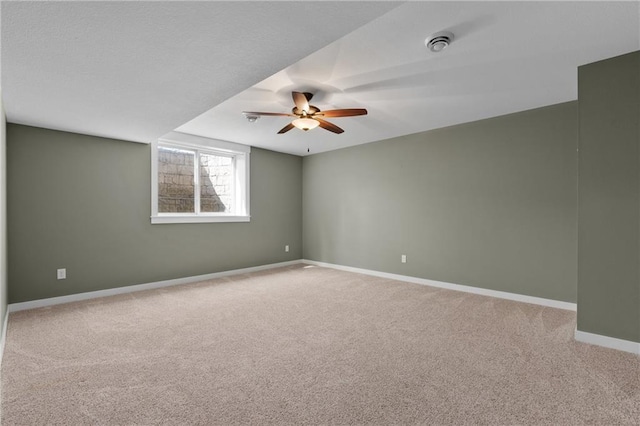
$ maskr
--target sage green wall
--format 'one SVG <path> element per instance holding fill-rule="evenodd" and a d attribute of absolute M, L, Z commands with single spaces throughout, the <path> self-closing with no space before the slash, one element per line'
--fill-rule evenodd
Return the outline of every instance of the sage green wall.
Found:
<path fill-rule="evenodd" d="M 251 154 L 251 223 L 235 223 L 150 225 L 150 146 L 141 144 L 17 125 L 7 124 L 8 155 L 9 299 L 11 303 L 236 269 L 297 259 L 301 258 L 301 158 L 254 148 Z M 67 280 L 56 280 L 56 268 L 67 267 Z M 290 245 L 290 252 L 284 253 L 285 243 Z"/>
<path fill-rule="evenodd" d="M 6 196 L 7 192 L 6 173 L 6 122 L 5 113 L 3 107 L 1 91 L 0 92 L 0 339 L 2 336 L 2 330 L 4 330 L 4 323 L 7 307 L 7 293 L 8 279 L 7 256 L 7 223 Z"/>
<path fill-rule="evenodd" d="M 576 233 L 577 109 L 576 101 L 305 157 L 303 161 L 303 254 L 306 259 L 571 302 L 576 301 L 577 263 Z M 401 254 L 407 254 L 407 264 L 400 263 Z"/>
<path fill-rule="evenodd" d="M 579 330 L 633 341 L 640 342 L 640 100 L 640 51 L 584 66 L 578 68 L 579 96 L 579 174 L 578 303 L 577 324 Z"/>

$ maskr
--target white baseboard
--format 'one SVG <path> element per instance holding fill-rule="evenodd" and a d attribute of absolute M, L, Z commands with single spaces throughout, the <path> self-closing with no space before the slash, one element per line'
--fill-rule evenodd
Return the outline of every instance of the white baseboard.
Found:
<path fill-rule="evenodd" d="M 222 277 L 254 272 L 292 265 L 301 263 L 301 260 L 289 261 L 252 267 L 181 278 L 148 283 L 82 293 L 44 299 L 9 304 L 8 308 L 8 312 L 14 312 L 31 309 L 97 298 L 141 291 L 166 287 L 214 279 Z"/>
<path fill-rule="evenodd" d="M 576 311 L 576 304 L 568 302 L 560 301 L 525 295 L 481 288 L 438 281 L 371 270 L 321 262 L 303 259 L 302 262 L 307 264 L 363 274 L 407 282 L 469 293 L 527 303 L 567 310 Z"/>
<path fill-rule="evenodd" d="M 1 327 L 0 346 L 0 367 L 1 367 L 5 347 L 8 319 L 9 312 L 8 308 L 3 319 L 3 322 Z"/>
<path fill-rule="evenodd" d="M 576 341 L 605 347 L 622 351 L 629 352 L 633 354 L 640 355 L 640 343 L 616 338 L 591 333 L 577 330 L 575 330 L 574 337 Z"/>

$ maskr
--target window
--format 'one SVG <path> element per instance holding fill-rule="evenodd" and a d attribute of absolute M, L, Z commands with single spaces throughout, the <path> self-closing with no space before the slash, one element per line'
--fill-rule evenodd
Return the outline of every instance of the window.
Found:
<path fill-rule="evenodd" d="M 176 132 L 172 132 L 152 144 L 152 223 L 233 222 L 245 222 L 250 220 L 249 211 L 249 169 L 250 147 Z"/>

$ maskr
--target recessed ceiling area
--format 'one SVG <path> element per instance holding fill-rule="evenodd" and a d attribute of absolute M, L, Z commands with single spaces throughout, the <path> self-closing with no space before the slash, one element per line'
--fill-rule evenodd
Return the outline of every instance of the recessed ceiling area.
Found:
<path fill-rule="evenodd" d="M 165 3 L 129 2 L 2 2 L 2 93 L 9 122 L 147 143 L 172 130 L 299 155 L 312 154 L 577 99 L 577 66 L 640 49 L 640 2 L 169 2 Z M 250 123 L 241 111 L 291 112 L 293 91 L 314 93 L 312 104 L 322 109 L 367 108 L 367 116 L 337 118 L 330 120 L 346 131 L 339 135 L 317 128 L 306 132 L 296 129 L 277 135 L 289 117 L 263 117 Z M 427 37 L 443 30 L 455 34 L 451 45 L 440 53 L 429 52 L 424 43 Z"/>
<path fill-rule="evenodd" d="M 515 112 L 577 99 L 577 66 L 630 52 L 639 49 L 639 2 L 409 2 L 397 8 L 222 103 L 177 129 L 183 132 L 229 140 L 299 155 L 311 154 Z M 291 112 L 291 90 L 314 92 L 313 104 L 323 110 L 342 108 L 367 108 L 368 116 L 331 119 L 346 131 L 338 136 L 319 128 L 306 132 L 295 129 L 283 135 L 276 134 L 287 122 L 287 117 L 263 117 L 250 124 L 240 112 L 244 110 L 257 111 Z M 453 32 L 455 37 L 448 49 L 433 54 L 424 45 L 425 38 L 436 32 L 445 30 Z"/>

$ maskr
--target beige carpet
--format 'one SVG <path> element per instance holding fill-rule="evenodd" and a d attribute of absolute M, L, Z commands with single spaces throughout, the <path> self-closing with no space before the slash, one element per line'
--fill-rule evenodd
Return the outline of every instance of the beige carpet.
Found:
<path fill-rule="evenodd" d="M 575 313 L 321 268 L 296 266 L 282 269 L 11 314 L 2 370 L 3 424 L 117 425 L 186 424 L 535 424 L 640 424 L 640 359 L 634 355 L 574 342 Z"/>

